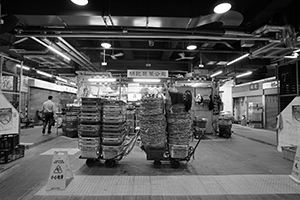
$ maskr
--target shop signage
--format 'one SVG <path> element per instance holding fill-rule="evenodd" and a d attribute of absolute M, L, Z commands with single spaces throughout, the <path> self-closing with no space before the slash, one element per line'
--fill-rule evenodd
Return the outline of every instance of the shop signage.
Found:
<path fill-rule="evenodd" d="M 132 78 L 168 78 L 168 71 L 166 70 L 127 70 L 127 77 Z"/>
<path fill-rule="evenodd" d="M 295 123 L 300 123 L 300 105 L 292 105 L 292 116 Z"/>
<path fill-rule="evenodd" d="M 258 90 L 259 88 L 259 83 L 253 83 L 255 84 L 250 84 L 249 88 L 251 89 L 249 90 Z"/>
<path fill-rule="evenodd" d="M 300 171 L 300 146 L 297 146 L 297 148 L 294 160 L 292 172 L 290 176 L 290 178 L 296 182 L 296 183 L 300 184 L 300 173 L 299 175 Z"/>
<path fill-rule="evenodd" d="M 19 133 L 19 116 L 18 112 L 11 104 L 1 92 L 0 93 L 0 135 L 4 134 Z"/>
<path fill-rule="evenodd" d="M 269 89 L 276 88 L 280 85 L 279 84 L 277 81 L 273 81 L 271 82 L 263 83 L 262 88 L 265 89 Z"/>
<path fill-rule="evenodd" d="M 53 157 L 52 164 L 49 177 L 48 176 L 48 181 L 46 186 L 46 190 L 49 190 L 57 188 L 60 189 L 64 190 L 66 187 L 66 179 L 69 178 L 73 178 L 73 175 L 70 166 L 68 155 L 67 151 L 55 151 Z"/>
<path fill-rule="evenodd" d="M 272 81 L 272 82 L 263 83 L 262 87 L 263 87 L 264 90 L 267 89 L 277 88 L 279 85 L 280 84 L 276 81 Z"/>

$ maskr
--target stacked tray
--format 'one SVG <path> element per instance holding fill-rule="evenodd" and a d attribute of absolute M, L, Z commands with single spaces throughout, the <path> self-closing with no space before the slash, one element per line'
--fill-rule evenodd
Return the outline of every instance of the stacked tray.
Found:
<path fill-rule="evenodd" d="M 87 158 L 97 158 L 100 156 L 101 152 L 101 116 L 102 108 L 101 99 L 97 98 L 82 98 L 81 101 L 82 103 L 79 116 L 79 124 L 78 131 L 79 137 L 78 144 L 79 148 L 81 151 L 82 157 Z"/>
<path fill-rule="evenodd" d="M 126 134 L 127 134 L 125 126 L 126 120 L 126 110 L 125 103 L 122 101 L 107 101 L 103 103 L 102 129 L 102 155 L 104 159 L 112 159 L 116 157 L 122 151 L 125 138 Z"/>
<path fill-rule="evenodd" d="M 78 116 L 80 112 L 80 107 L 78 106 L 70 106 L 66 108 L 66 113 L 63 119 L 62 128 L 64 134 L 68 137 L 77 137 L 78 135 Z"/>

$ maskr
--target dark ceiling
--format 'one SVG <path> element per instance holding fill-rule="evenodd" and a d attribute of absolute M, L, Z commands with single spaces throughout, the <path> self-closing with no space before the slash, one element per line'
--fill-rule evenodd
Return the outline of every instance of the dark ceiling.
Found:
<path fill-rule="evenodd" d="M 213 14 L 213 8 L 220 0 L 187 0 L 183 1 L 159 0 L 125 0 L 89 0 L 89 4 L 83 7 L 75 5 L 69 0 L 53 0 L 49 1 L 33 0 L 28 1 L 12 0 L 1 0 L 1 12 L 4 23 L 0 28 L 0 50 L 13 57 L 24 59 L 25 64 L 57 75 L 68 76 L 74 76 L 76 70 L 103 71 L 110 71 L 117 75 L 126 75 L 126 69 L 167 69 L 172 74 L 185 73 L 199 67 L 200 61 L 209 73 L 221 69 L 225 72 L 218 78 L 227 78 L 250 70 L 254 72 L 252 76 L 242 79 L 246 81 L 274 76 L 274 63 L 285 62 L 281 57 L 291 54 L 294 49 L 300 47 L 300 41 L 296 39 L 299 35 L 300 15 L 300 0 L 228 0 L 232 5 L 232 10 L 224 14 Z M 71 58 L 69 63 L 31 38 L 35 37 L 55 48 Z M 102 66 L 104 51 L 100 44 L 104 41 L 109 41 L 113 47 L 105 51 L 107 66 Z M 226 63 L 246 53 L 250 53 L 250 57 L 226 67 Z M 187 50 L 186 46 L 191 43 L 197 44 L 198 50 Z M 187 57 L 192 57 L 192 59 L 179 59 L 183 54 Z"/>

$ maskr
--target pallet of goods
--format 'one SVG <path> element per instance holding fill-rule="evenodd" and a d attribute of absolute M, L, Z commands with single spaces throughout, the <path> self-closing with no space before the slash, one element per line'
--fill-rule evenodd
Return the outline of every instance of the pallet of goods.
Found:
<path fill-rule="evenodd" d="M 176 104 L 172 105 L 168 105 L 166 110 L 167 114 L 167 121 L 168 141 L 170 154 L 171 158 L 184 158 L 188 155 L 189 145 L 190 142 L 193 135 L 192 127 L 193 123 L 190 113 L 186 112 L 184 104 Z"/>
<path fill-rule="evenodd" d="M 64 134 L 68 137 L 77 137 L 78 135 L 78 118 L 80 111 L 80 106 L 69 106 L 66 108 L 66 112 L 65 115 L 63 119 L 62 128 Z"/>
<path fill-rule="evenodd" d="M 147 153 L 147 160 L 158 160 L 162 159 L 162 156 L 165 151 L 166 139 L 167 139 L 166 132 L 166 119 L 164 115 L 164 100 L 160 97 L 143 97 L 140 108 L 140 121 L 141 139 L 142 145 L 145 149 Z"/>
<path fill-rule="evenodd" d="M 107 160 L 110 159 L 115 159 L 122 152 L 123 148 L 124 141 L 127 134 L 126 127 L 126 104 L 122 101 L 117 101 L 113 100 L 115 101 L 105 101 L 103 104 L 103 110 L 102 127 L 102 157 Z"/>
<path fill-rule="evenodd" d="M 81 151 L 81 155 L 83 158 L 87 158 L 98 159 L 101 154 L 101 125 L 102 107 L 102 103 L 100 98 L 82 98 L 81 101 L 81 105 L 79 117 L 78 136 L 79 134 L 78 144 L 79 148 Z"/>

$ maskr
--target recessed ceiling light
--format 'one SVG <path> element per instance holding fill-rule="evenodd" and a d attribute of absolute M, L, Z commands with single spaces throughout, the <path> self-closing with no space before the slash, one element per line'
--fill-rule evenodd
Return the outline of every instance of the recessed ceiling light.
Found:
<path fill-rule="evenodd" d="M 111 46 L 111 44 L 106 42 L 102 42 L 104 43 L 101 43 L 101 46 L 106 49 L 110 48 Z"/>
<path fill-rule="evenodd" d="M 193 50 L 197 49 L 197 46 L 195 45 L 191 45 L 187 46 L 188 51 L 189 50 Z"/>
<path fill-rule="evenodd" d="M 230 10 L 231 8 L 231 4 L 229 3 L 222 3 L 218 5 L 214 8 L 214 12 L 217 14 L 221 14 L 226 12 Z"/>
<path fill-rule="evenodd" d="M 88 0 L 71 0 L 73 3 L 80 6 L 84 6 L 88 4 Z"/>

